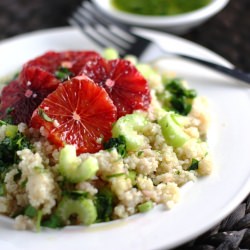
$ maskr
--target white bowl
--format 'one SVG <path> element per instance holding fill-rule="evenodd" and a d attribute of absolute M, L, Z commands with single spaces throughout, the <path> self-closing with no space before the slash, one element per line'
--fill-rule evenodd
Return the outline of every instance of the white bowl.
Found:
<path fill-rule="evenodd" d="M 132 14 L 117 10 L 116 8 L 111 5 L 111 0 L 92 0 L 95 5 L 105 14 L 111 18 L 117 21 L 130 25 L 148 28 L 162 30 L 172 33 L 179 34 L 183 34 L 195 27 L 201 24 L 216 14 L 226 6 L 229 0 L 212 0 L 211 3 L 202 8 L 188 13 L 171 16 L 152 16 L 140 15 Z"/>

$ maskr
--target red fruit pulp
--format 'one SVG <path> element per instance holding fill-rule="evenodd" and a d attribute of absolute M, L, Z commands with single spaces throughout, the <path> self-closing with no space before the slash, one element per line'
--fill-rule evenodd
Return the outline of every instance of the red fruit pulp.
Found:
<path fill-rule="evenodd" d="M 91 153 L 99 151 L 102 147 L 101 140 L 106 140 L 110 139 L 111 135 L 112 124 L 116 121 L 117 115 L 116 108 L 105 90 L 97 85 L 85 75 L 81 75 L 73 78 L 70 80 L 60 84 L 58 88 L 46 98 L 43 101 L 36 111 L 33 114 L 31 121 L 31 126 L 35 128 L 40 128 L 42 125 L 48 134 L 48 140 L 49 140 L 60 147 L 66 144 L 70 144 L 75 145 L 77 149 L 77 153 L 91 152 Z M 46 117 L 49 117 L 49 121 L 45 119 L 39 114 L 41 110 L 46 113 Z"/>
<path fill-rule="evenodd" d="M 151 100 L 149 88 L 146 80 L 136 68 L 136 67 L 129 62 L 130 61 L 120 59 L 108 61 L 100 57 L 91 57 L 88 61 L 83 67 L 81 72 L 85 74 L 105 89 L 108 93 L 117 108 L 118 117 L 129 114 L 138 109 L 147 110 L 149 106 Z"/>
<path fill-rule="evenodd" d="M 1 106 L 0 110 L 1 116 L 0 114 L 2 120 L 8 115 L 7 110 L 11 109 L 11 115 L 14 124 L 19 124 L 17 123 L 23 122 L 28 124 L 30 120 L 32 113 L 47 95 L 57 88 L 59 81 L 50 74 L 39 68 L 29 67 L 20 73 L 19 78 L 13 81 L 9 84 L 3 88 L 1 98 Z"/>

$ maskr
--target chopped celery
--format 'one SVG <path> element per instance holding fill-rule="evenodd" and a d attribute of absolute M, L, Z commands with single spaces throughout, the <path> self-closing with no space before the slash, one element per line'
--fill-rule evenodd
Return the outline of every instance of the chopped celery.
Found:
<path fill-rule="evenodd" d="M 140 149 L 145 143 L 145 139 L 143 135 L 137 133 L 141 131 L 147 123 L 147 120 L 143 115 L 139 114 L 129 114 L 127 115 L 122 117 L 118 119 L 118 120 L 114 125 L 112 131 L 113 138 L 114 137 L 124 136 L 126 143 L 126 147 L 128 151 L 136 151 Z"/>
<path fill-rule="evenodd" d="M 139 213 L 140 212 L 142 213 L 150 211 L 153 207 L 153 205 L 152 201 L 148 201 L 146 202 L 139 205 L 138 206 Z"/>
<path fill-rule="evenodd" d="M 38 210 L 36 220 L 36 230 L 38 233 L 41 229 L 41 223 L 43 215 L 42 211 L 40 210 Z"/>
<path fill-rule="evenodd" d="M 5 132 L 5 135 L 10 138 L 14 138 L 16 135 L 18 131 L 18 127 L 15 125 L 7 124 Z"/>
<path fill-rule="evenodd" d="M 158 121 L 158 123 L 161 127 L 162 132 L 164 137 L 166 141 L 170 146 L 177 147 L 181 147 L 184 143 L 190 139 L 188 135 L 184 132 L 182 126 L 177 122 L 178 120 L 178 115 L 174 113 L 170 112 L 166 112 L 166 115 Z"/>
<path fill-rule="evenodd" d="M 136 171 L 130 170 L 129 169 L 128 178 L 130 179 L 133 186 L 136 184 Z"/>
<path fill-rule="evenodd" d="M 59 172 L 70 182 L 74 183 L 78 183 L 82 181 L 88 180 L 95 176 L 96 173 L 99 168 L 97 159 L 91 156 L 82 162 L 81 161 L 76 155 L 76 150 L 74 146 L 72 145 L 67 145 L 60 151 L 59 160 Z"/>
<path fill-rule="evenodd" d="M 132 55 L 126 55 L 124 58 L 124 59 L 129 61 L 134 65 L 136 65 L 138 62 L 138 58 L 136 56 Z"/>
<path fill-rule="evenodd" d="M 118 59 L 119 58 L 119 54 L 118 54 L 117 50 L 116 50 L 112 48 L 106 48 L 103 53 L 103 57 L 108 60 Z"/>
<path fill-rule="evenodd" d="M 60 202 L 56 210 L 56 214 L 62 221 L 65 225 L 72 215 L 76 215 L 79 222 L 80 223 L 85 225 L 89 225 L 95 222 L 97 217 L 97 211 L 95 206 L 92 200 L 90 199 L 79 199 L 75 200 L 68 197 L 63 197 L 63 198 Z"/>
<path fill-rule="evenodd" d="M 27 206 L 24 212 L 24 216 L 25 215 L 30 218 L 33 219 L 35 219 L 35 223 L 36 227 L 35 227 L 37 232 L 40 231 L 41 223 L 43 214 L 41 210 L 37 210 L 37 209 L 30 205 L 28 206 Z"/>
<path fill-rule="evenodd" d="M 136 67 L 145 78 L 147 79 L 154 76 L 158 77 L 159 75 L 150 65 L 146 64 L 137 64 Z"/>

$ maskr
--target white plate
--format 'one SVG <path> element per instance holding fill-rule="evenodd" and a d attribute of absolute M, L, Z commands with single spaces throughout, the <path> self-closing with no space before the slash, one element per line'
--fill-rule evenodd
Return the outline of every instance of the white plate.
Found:
<path fill-rule="evenodd" d="M 215 168 L 211 176 L 201 179 L 196 183 L 183 189 L 183 196 L 179 204 L 170 211 L 166 211 L 160 206 L 146 214 L 136 215 L 124 220 L 83 227 L 71 227 L 60 230 L 47 230 L 40 233 L 14 231 L 12 220 L 1 216 L 0 221 L 0 248 L 5 250 L 24 249 L 28 250 L 61 249 L 72 249 L 76 248 L 87 249 L 125 249 L 149 249 L 170 248 L 181 244 L 197 236 L 210 228 L 220 221 L 227 215 L 246 197 L 250 190 L 250 164 L 249 160 L 250 138 L 249 130 L 250 126 L 250 96 L 249 87 L 194 64 L 185 61 L 174 59 L 167 59 L 160 65 L 165 68 L 176 71 L 178 75 L 185 78 L 191 86 L 197 89 L 199 94 L 207 96 L 210 100 L 213 113 L 213 122 L 209 138 L 210 147 L 215 161 Z M 0 78 L 20 67 L 22 63 L 48 50 L 85 49 L 97 49 L 91 42 L 76 30 L 71 28 L 56 29 L 41 31 L 13 38 L 0 43 Z M 144 31 L 145 36 L 150 36 L 169 48 L 178 48 L 182 51 L 203 57 L 227 65 L 226 61 L 208 50 L 182 39 L 169 35 L 152 32 Z"/>

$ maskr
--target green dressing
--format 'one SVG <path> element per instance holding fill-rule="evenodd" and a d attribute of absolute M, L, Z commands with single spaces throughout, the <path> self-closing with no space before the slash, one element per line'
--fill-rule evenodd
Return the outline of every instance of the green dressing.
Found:
<path fill-rule="evenodd" d="M 176 15 L 184 13 L 186 13 L 199 9 L 207 5 L 212 1 L 210 0 L 111 0 L 112 5 L 117 9 L 125 12 L 142 15 L 162 16 L 169 15 Z"/>

